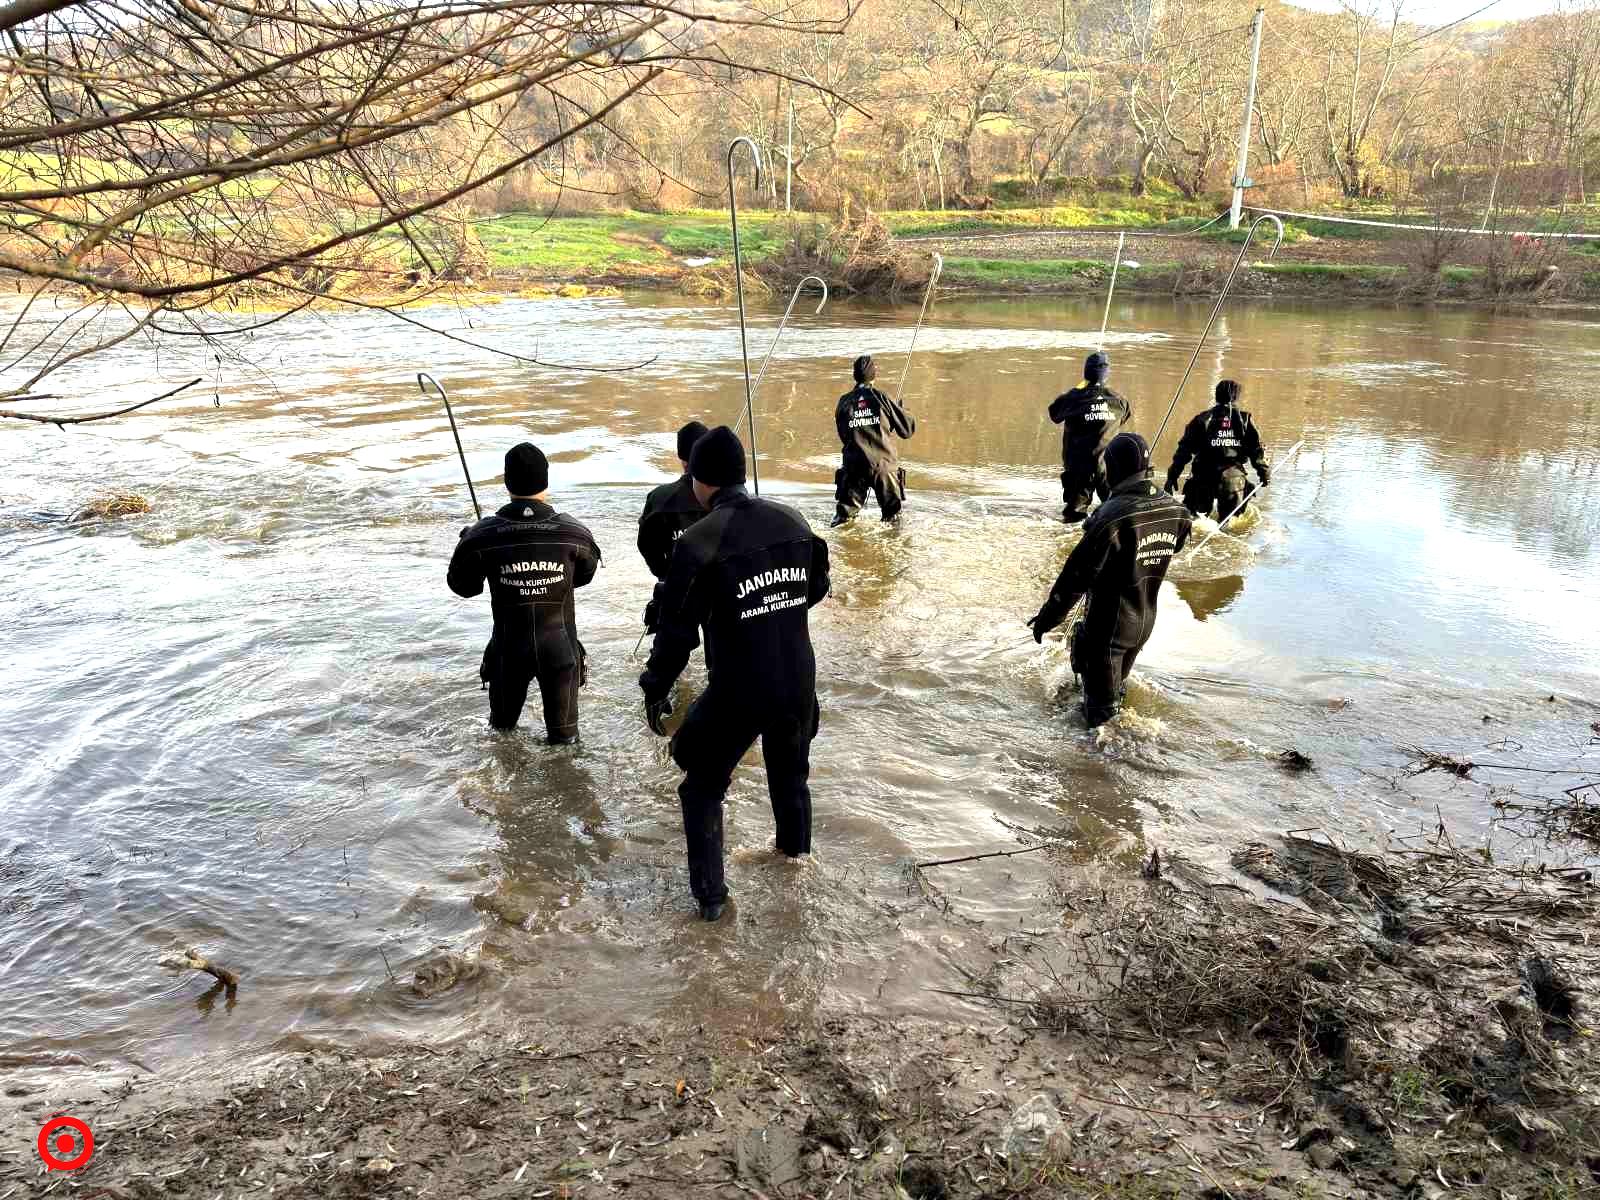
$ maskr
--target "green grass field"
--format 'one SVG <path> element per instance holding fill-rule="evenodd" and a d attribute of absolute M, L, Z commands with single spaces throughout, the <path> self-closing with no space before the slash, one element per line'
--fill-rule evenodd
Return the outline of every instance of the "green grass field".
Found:
<path fill-rule="evenodd" d="M 477 222 L 475 228 L 493 267 L 526 269 L 554 274 L 572 274 L 623 267 L 671 267 L 677 258 L 718 257 L 731 253 L 731 235 L 726 212 L 697 211 L 666 215 L 634 212 L 550 218 L 534 214 L 510 214 Z M 741 215 L 741 246 L 748 261 L 757 261 L 787 244 L 792 223 L 811 223 L 811 216 L 754 212 Z"/>
<path fill-rule="evenodd" d="M 953 257 L 945 260 L 945 278 L 954 283 L 962 282 L 983 285 L 1042 285 L 1064 283 L 1079 277 L 1099 279 L 1107 273 L 1107 264 L 1084 260 L 990 260 L 962 257 Z"/>
<path fill-rule="evenodd" d="M 474 225 L 493 267 L 553 274 L 576 274 L 625 268 L 673 267 L 678 259 L 703 257 L 723 258 L 732 252 L 727 212 L 719 210 L 692 210 L 667 214 L 628 212 L 548 218 L 541 214 L 515 213 L 479 220 Z M 1017 231 L 1026 229 L 1080 226 L 1187 227 L 1215 214 L 1208 206 L 1160 199 L 1142 205 L 1088 208 L 1073 206 L 1003 209 L 985 213 L 905 211 L 878 214 L 890 230 L 900 236 Z M 742 249 L 748 262 L 756 262 L 782 249 L 794 233 L 826 222 L 826 217 L 756 210 L 740 213 Z"/>

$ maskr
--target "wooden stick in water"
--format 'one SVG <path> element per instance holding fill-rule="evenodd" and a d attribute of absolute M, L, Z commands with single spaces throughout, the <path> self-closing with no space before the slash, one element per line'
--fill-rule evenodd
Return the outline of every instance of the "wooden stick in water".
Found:
<path fill-rule="evenodd" d="M 209 974 L 224 984 L 230 990 L 236 989 L 240 979 L 237 973 L 224 966 L 208 959 L 192 947 L 181 952 L 164 955 L 159 961 L 159 965 L 179 969 L 193 969 Z"/>

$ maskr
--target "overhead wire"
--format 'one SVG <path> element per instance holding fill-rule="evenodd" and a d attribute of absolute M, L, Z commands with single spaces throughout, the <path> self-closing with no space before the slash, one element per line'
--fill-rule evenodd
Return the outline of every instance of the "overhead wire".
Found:
<path fill-rule="evenodd" d="M 1489 9 L 1499 4 L 1502 0 L 1490 0 L 1487 4 L 1457 19 L 1433 29 L 1429 30 L 1407 42 L 1401 44 L 1396 50 L 1402 50 L 1473 19 Z"/>

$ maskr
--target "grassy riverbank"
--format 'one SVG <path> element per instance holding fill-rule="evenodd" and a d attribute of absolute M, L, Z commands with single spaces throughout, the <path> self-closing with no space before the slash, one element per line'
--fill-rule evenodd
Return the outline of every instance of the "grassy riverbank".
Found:
<path fill-rule="evenodd" d="M 1133 204 L 1110 198 L 1100 205 L 965 212 L 905 212 L 878 214 L 896 252 L 909 260 L 938 251 L 947 261 L 942 283 L 945 290 L 985 295 L 1070 294 L 1103 290 L 1120 233 L 1127 233 L 1119 289 L 1127 294 L 1183 294 L 1214 291 L 1221 272 L 1230 265 L 1244 234 L 1219 225 L 1196 229 L 1213 214 L 1207 205 L 1164 200 Z M 1269 263 L 1264 242 L 1235 290 L 1239 296 L 1516 302 L 1600 300 L 1600 240 L 1531 244 L 1459 237 L 1446 246 L 1427 235 L 1316 222 L 1287 222 L 1283 244 Z M 706 210 L 671 214 L 623 213 L 554 218 L 511 214 L 477 224 L 492 278 L 501 285 L 606 286 L 719 294 L 728 290 L 731 243 L 726 213 Z M 754 211 L 740 216 L 746 268 L 779 289 L 808 269 L 827 270 L 827 247 L 841 240 L 827 217 Z"/>

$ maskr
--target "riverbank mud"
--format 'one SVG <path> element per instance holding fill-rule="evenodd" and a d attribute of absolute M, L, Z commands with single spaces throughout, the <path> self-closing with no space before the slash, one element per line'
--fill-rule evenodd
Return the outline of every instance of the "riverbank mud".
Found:
<path fill-rule="evenodd" d="M 445 1047 L 409 1045 L 367 1055 L 312 1048 L 262 1061 L 247 1080 L 198 1072 L 110 1080 L 83 1074 L 36 1091 L 14 1081 L 0 1179 L 35 1195 L 62 1186 L 99 1196 L 488 1196 L 1047 1197 L 1534 1196 L 1576 1196 L 1600 1187 L 1600 1062 L 1587 1021 L 1600 954 L 1589 942 L 1600 903 L 1589 870 L 1499 864 L 1439 837 L 1363 855 L 1302 832 L 1237 847 L 1228 879 L 1167 853 L 1137 870 L 1059 864 L 1057 900 L 1035 925 L 992 937 L 990 966 L 971 977 L 975 1019 L 964 1026 L 841 1015 L 781 1027 L 573 1030 L 534 1025 Z M 92 1163 L 71 1175 L 43 1176 L 26 1137 L 59 1111 L 89 1122 L 97 1139 Z"/>

